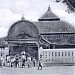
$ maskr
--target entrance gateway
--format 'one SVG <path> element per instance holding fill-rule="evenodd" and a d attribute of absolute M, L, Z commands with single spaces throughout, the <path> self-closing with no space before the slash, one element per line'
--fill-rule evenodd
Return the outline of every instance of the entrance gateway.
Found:
<path fill-rule="evenodd" d="M 31 22 L 23 19 L 15 23 L 10 27 L 7 38 L 8 43 L 9 47 L 9 54 L 12 55 L 21 54 L 22 51 L 25 51 L 29 56 L 37 58 L 35 59 L 38 60 L 38 55 L 39 41 L 39 34 L 38 30 L 34 24 Z"/>
<path fill-rule="evenodd" d="M 24 50 L 26 52 L 27 56 L 29 56 L 33 58 L 34 56 L 38 61 L 38 50 L 39 46 L 38 41 L 37 43 L 34 39 L 34 41 L 30 40 L 32 41 L 26 40 L 18 40 L 20 39 L 17 40 L 13 41 L 15 40 L 10 41 L 12 40 L 9 41 L 10 55 L 12 55 L 12 56 L 17 54 L 21 54 Z"/>

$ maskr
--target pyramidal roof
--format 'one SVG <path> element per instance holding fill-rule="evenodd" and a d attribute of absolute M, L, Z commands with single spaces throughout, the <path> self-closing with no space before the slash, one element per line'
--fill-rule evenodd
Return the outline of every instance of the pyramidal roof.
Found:
<path fill-rule="evenodd" d="M 50 6 L 49 4 L 48 10 L 37 20 L 42 21 L 51 21 L 60 20 L 60 18 L 58 17 L 51 11 Z"/>

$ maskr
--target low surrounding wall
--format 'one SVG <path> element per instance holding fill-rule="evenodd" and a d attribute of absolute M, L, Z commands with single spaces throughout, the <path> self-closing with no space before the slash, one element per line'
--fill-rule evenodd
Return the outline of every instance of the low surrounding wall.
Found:
<path fill-rule="evenodd" d="M 43 62 L 45 64 L 51 64 L 49 65 L 54 64 L 52 65 L 56 64 L 67 65 L 71 64 L 71 65 L 75 63 L 75 49 L 46 49 L 40 48 L 39 51 L 39 60 Z"/>

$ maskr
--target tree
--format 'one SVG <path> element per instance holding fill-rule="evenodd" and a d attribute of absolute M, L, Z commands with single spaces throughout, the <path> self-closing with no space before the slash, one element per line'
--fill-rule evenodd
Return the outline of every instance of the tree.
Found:
<path fill-rule="evenodd" d="M 56 0 L 57 4 L 58 3 L 62 1 L 63 4 L 64 2 L 67 6 L 69 8 L 65 11 L 69 13 L 75 12 L 75 0 Z"/>

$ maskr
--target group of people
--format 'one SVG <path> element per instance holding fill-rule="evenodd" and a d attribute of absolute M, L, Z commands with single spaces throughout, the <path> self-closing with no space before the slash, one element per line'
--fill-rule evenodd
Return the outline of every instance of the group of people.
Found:
<path fill-rule="evenodd" d="M 16 67 L 16 68 L 19 67 L 25 68 L 23 67 L 28 66 L 29 69 L 31 67 L 31 63 L 33 63 L 33 66 L 36 67 L 36 60 L 34 56 L 31 60 L 31 57 L 29 56 L 28 55 L 27 59 L 24 51 L 21 55 L 17 54 L 13 57 L 12 57 L 8 55 L 7 54 L 5 59 L 0 58 L 0 64 L 1 68 L 3 66 Z M 39 60 L 38 65 L 38 69 L 42 69 L 42 64 Z"/>

